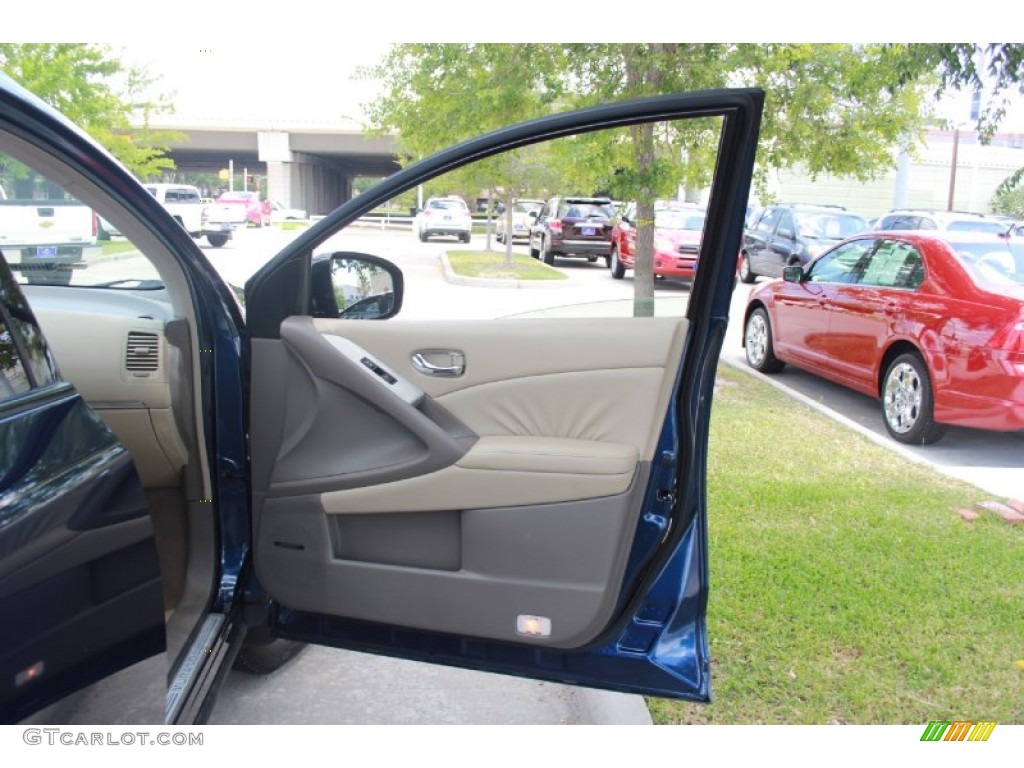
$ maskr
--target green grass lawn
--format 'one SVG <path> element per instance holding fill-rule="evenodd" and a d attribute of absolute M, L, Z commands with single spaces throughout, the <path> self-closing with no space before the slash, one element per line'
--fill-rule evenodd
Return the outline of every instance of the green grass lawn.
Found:
<path fill-rule="evenodd" d="M 693 705 L 662 699 L 647 700 L 656 723 L 883 724 L 967 719 L 1024 724 L 1024 597 L 1024 526 L 1012 527 L 986 513 L 972 524 L 961 520 L 951 509 L 991 498 L 986 493 L 905 461 L 745 374 L 722 367 L 713 412 L 709 461 L 710 642 L 713 664 L 712 705 Z"/>
<path fill-rule="evenodd" d="M 513 263 L 511 267 L 505 264 L 505 251 L 460 251 L 447 251 L 447 256 L 454 272 L 465 277 L 475 277 L 524 280 L 563 280 L 567 277 L 559 271 L 537 260 L 523 254 L 513 254 Z"/>

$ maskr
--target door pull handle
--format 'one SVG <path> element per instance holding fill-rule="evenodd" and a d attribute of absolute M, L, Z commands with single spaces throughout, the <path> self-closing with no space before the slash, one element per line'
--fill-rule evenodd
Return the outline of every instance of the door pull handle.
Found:
<path fill-rule="evenodd" d="M 422 374 L 439 377 L 459 377 L 465 372 L 465 357 L 463 353 L 455 351 L 435 350 L 426 350 L 422 352 L 417 352 L 412 355 L 411 360 L 413 367 Z M 438 365 L 427 359 L 427 355 L 440 356 L 447 355 L 450 361 L 449 365 Z"/>

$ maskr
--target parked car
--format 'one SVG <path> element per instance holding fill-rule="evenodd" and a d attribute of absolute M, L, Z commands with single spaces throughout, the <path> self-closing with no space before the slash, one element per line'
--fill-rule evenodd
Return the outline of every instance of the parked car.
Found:
<path fill-rule="evenodd" d="M 450 197 L 436 197 L 428 199 L 423 208 L 414 218 L 413 231 L 420 241 L 425 242 L 431 237 L 440 235 L 458 238 L 461 242 L 470 243 L 472 228 L 472 219 L 467 204 L 460 198 Z"/>
<path fill-rule="evenodd" d="M 873 223 L 872 228 L 880 231 L 899 230 L 925 230 L 986 232 L 992 234 L 1006 234 L 1014 224 L 1014 220 L 1009 217 L 964 212 L 906 209 L 898 209 L 881 216 Z"/>
<path fill-rule="evenodd" d="M 187 232 L 125 169 L 84 132 L 0 73 L 0 152 L 66 188 L 123 232 L 135 250 L 127 259 L 86 259 L 71 285 L 33 285 L 0 254 L 0 691 L 0 721 L 98 722 L 96 713 L 71 710 L 97 701 L 115 722 L 203 722 L 231 664 L 264 673 L 279 667 L 305 642 L 622 691 L 706 701 L 709 695 L 706 475 L 708 428 L 722 320 L 728 312 L 742 207 L 747 196 L 764 93 L 755 89 L 658 96 L 547 117 L 489 133 L 397 172 L 309 227 L 257 271 L 244 286 L 244 308 Z M 724 225 L 704 233 L 704 259 L 723 268 L 702 270 L 685 317 L 387 321 L 402 310 L 405 280 L 401 268 L 381 257 L 345 250 L 348 224 L 422 184 L 452 183 L 449 170 L 560 135 L 710 116 L 728 126 L 715 145 L 730 173 L 714 180 L 710 205 Z"/>
<path fill-rule="evenodd" d="M 1001 431 L 1024 430 L 1024 241 L 976 232 L 895 231 L 857 236 L 829 250 L 805 268 L 796 265 L 785 268 L 784 279 L 756 287 L 750 295 L 744 317 L 744 342 L 748 365 L 765 373 L 776 372 L 788 363 L 880 399 L 886 429 L 898 442 L 923 445 L 940 439 L 947 424 Z"/>
<path fill-rule="evenodd" d="M 270 216 L 271 223 L 279 223 L 291 220 L 304 220 L 308 218 L 308 214 L 305 210 L 286 206 L 278 200 L 270 200 L 269 203 L 271 211 Z"/>
<path fill-rule="evenodd" d="M 670 206 L 663 206 L 655 210 L 654 259 L 653 264 L 655 277 L 680 279 L 689 282 L 693 280 L 706 218 L 706 211 L 700 206 L 682 203 L 675 203 Z M 609 267 L 613 279 L 621 279 L 627 269 L 635 268 L 636 248 L 636 203 L 629 203 L 612 231 Z"/>
<path fill-rule="evenodd" d="M 530 230 L 529 243 L 531 256 L 538 258 L 547 264 L 553 264 L 555 258 L 569 256 L 586 258 L 590 262 L 596 262 L 600 256 L 610 263 L 610 248 L 613 225 L 612 220 L 616 211 L 614 204 L 609 198 L 595 197 L 557 196 L 548 200 L 538 213 Z"/>
<path fill-rule="evenodd" d="M 195 239 L 206 237 L 212 247 L 222 247 L 232 238 L 234 206 L 212 206 L 204 203 L 199 191 L 195 186 L 177 183 L 146 183 L 145 188 L 172 216 Z M 227 211 L 218 209 L 226 207 Z"/>
<path fill-rule="evenodd" d="M 753 283 L 758 275 L 780 277 L 785 266 L 803 265 L 836 243 L 850 236 L 868 229 L 866 220 L 838 206 L 817 206 L 798 204 L 772 205 L 764 209 L 754 226 L 745 230 L 740 257 L 739 278 L 746 283 Z"/>
<path fill-rule="evenodd" d="M 251 225 L 257 227 L 262 227 L 270 224 L 272 211 L 270 203 L 265 200 L 261 200 L 258 192 L 252 191 L 229 191 L 223 193 L 216 198 L 216 204 L 235 210 L 234 223 L 241 226 Z"/>
<path fill-rule="evenodd" d="M 100 227 L 98 214 L 65 190 L 51 184 L 48 178 L 23 167 L 0 149 L 0 246 L 29 282 L 68 285 L 87 255 L 97 250 Z"/>
<path fill-rule="evenodd" d="M 544 204 L 543 200 L 520 199 L 513 202 L 512 207 L 512 215 L 511 240 L 529 239 L 530 227 L 537 216 L 529 215 L 538 213 Z M 507 222 L 506 213 L 502 212 L 497 216 L 495 225 L 496 237 L 499 242 L 505 243 Z"/>

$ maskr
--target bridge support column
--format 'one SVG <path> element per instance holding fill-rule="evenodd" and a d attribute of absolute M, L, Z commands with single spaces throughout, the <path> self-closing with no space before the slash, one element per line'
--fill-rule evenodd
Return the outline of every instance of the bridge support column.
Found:
<path fill-rule="evenodd" d="M 290 136 L 287 132 L 275 131 L 262 131 L 257 133 L 258 158 L 267 165 L 267 195 L 269 199 L 279 200 L 286 206 L 292 206 L 293 194 L 296 190 L 293 165 L 294 155 L 290 148 Z"/>

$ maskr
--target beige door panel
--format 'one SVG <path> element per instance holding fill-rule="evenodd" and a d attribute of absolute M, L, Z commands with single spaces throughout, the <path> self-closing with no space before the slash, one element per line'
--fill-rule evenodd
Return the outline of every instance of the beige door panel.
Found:
<path fill-rule="evenodd" d="M 333 514 L 388 513 L 492 508 L 547 504 L 622 494 L 629 488 L 636 469 L 638 457 L 635 449 L 628 445 L 569 439 L 518 437 L 483 437 L 454 465 L 429 474 L 385 484 L 324 493 L 321 498 L 325 512 Z"/>
<path fill-rule="evenodd" d="M 280 340 L 253 341 L 252 455 L 257 570 L 267 591 L 285 606 L 331 615 L 514 642 L 572 648 L 590 641 L 611 620 L 687 330 L 683 318 L 542 319 L 477 322 L 374 322 L 293 317 L 282 323 Z M 549 619 L 550 635 L 522 636 L 516 628 L 524 615 Z M 431 365 L 465 367 L 460 375 L 425 375 L 413 362 L 418 354 Z"/>
<path fill-rule="evenodd" d="M 480 436 L 544 436 L 625 443 L 635 446 L 642 459 L 653 456 L 688 326 L 684 318 L 604 318 L 596 319 L 514 319 L 472 323 L 443 321 L 433 322 L 387 323 L 318 319 L 312 323 L 324 335 L 339 335 L 365 348 L 438 402 Z M 459 377 L 428 376 L 418 371 L 411 361 L 418 351 L 441 349 L 456 351 L 464 356 L 465 372 Z"/>

